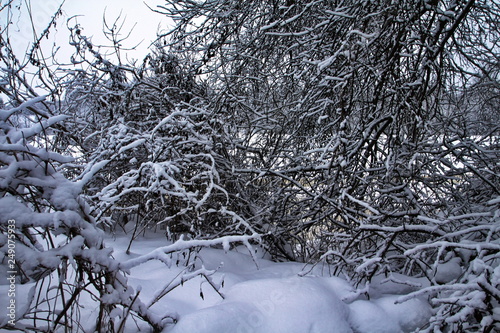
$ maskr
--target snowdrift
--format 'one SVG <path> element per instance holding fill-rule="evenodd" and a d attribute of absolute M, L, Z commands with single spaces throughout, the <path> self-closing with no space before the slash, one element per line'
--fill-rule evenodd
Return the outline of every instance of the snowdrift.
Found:
<path fill-rule="evenodd" d="M 382 277 L 375 279 L 371 287 L 373 297 L 369 300 L 347 281 L 338 277 L 330 277 L 324 266 L 311 268 L 299 263 L 277 263 L 261 258 L 256 261 L 245 248 L 226 251 L 222 249 L 204 248 L 197 255 L 197 268 L 202 266 L 209 270 L 217 270 L 211 280 L 221 282 L 220 294 L 201 277 L 194 278 L 177 287 L 151 306 L 158 316 L 174 316 L 178 322 L 167 325 L 162 333 L 193 333 L 197 332 L 212 333 L 276 333 L 385 332 L 410 332 L 425 325 L 431 316 L 431 307 L 424 298 L 414 298 L 398 304 L 398 298 L 414 290 L 410 285 L 392 283 Z M 186 268 L 181 265 L 168 268 L 157 261 L 150 261 L 131 270 L 129 280 L 134 287 L 141 290 L 142 301 L 152 300 Z M 125 255 L 126 237 L 106 242 L 116 249 L 114 256 L 121 261 L 129 260 L 164 244 L 165 239 L 141 239 L 133 242 L 131 255 Z M 310 271 L 305 277 L 301 275 Z M 422 281 L 411 281 L 415 284 Z"/>

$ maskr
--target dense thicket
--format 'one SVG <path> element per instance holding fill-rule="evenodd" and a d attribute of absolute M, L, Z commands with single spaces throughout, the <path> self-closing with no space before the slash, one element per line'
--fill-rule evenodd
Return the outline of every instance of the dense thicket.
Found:
<path fill-rule="evenodd" d="M 262 243 L 275 259 L 328 263 L 335 274 L 346 274 L 359 283 L 360 293 L 370 293 L 370 280 L 381 273 L 389 279 L 404 276 L 427 276 L 432 286 L 417 293 L 428 294 L 437 310 L 426 330 L 443 329 L 492 331 L 500 318 L 493 313 L 500 300 L 498 289 L 500 173 L 499 166 L 499 39 L 500 4 L 492 0 L 406 1 L 173 1 L 156 7 L 156 11 L 175 20 L 172 30 L 159 37 L 150 55 L 140 64 L 126 64 L 102 55 L 77 25 L 71 28 L 71 43 L 75 48 L 72 67 L 66 67 L 64 74 L 50 76 L 62 90 L 46 108 L 55 115 L 66 115 L 43 142 L 54 142 L 51 151 L 75 150 L 77 170 L 58 167 L 67 178 L 80 182 L 90 221 L 105 228 L 135 222 L 134 237 L 142 228 L 158 228 L 174 239 L 180 234 L 200 240 L 238 234 L 248 237 L 260 233 Z M 13 63 L 5 73 L 3 88 L 13 106 L 3 120 L 8 122 L 18 104 L 28 100 L 15 87 L 25 82 L 12 74 Z M 119 56 L 119 34 L 115 25 L 107 31 Z M 2 188 L 2 197 L 16 196 L 26 202 L 26 193 L 16 190 Z M 447 264 L 458 268 L 456 276 L 444 276 L 439 269 Z M 42 200 L 35 196 L 29 202 L 32 209 Z M 2 148 L 3 156 L 11 156 L 15 150 Z M 26 117 L 40 125 L 42 118 Z M 3 162 L 2 171 L 10 168 L 11 163 Z"/>
<path fill-rule="evenodd" d="M 179 23 L 171 33 L 172 50 L 180 58 L 192 62 L 197 71 L 216 92 L 210 102 L 217 117 L 226 120 L 224 149 L 234 176 L 248 193 L 247 201 L 252 203 L 252 218 L 279 239 L 293 244 L 292 248 L 312 249 L 306 241 L 330 243 L 331 233 L 341 230 L 352 231 L 362 224 L 373 223 L 389 226 L 400 226 L 404 216 L 411 224 L 420 216 L 433 217 L 467 211 L 473 202 L 482 204 L 499 193 L 494 149 L 498 130 L 497 123 L 480 121 L 477 113 L 499 116 L 495 108 L 482 108 L 481 104 L 494 102 L 498 78 L 490 68 L 494 67 L 497 59 L 494 28 L 487 28 L 497 20 L 497 4 L 488 2 L 356 1 L 283 2 L 252 1 L 243 6 L 231 1 L 210 2 L 203 4 L 175 1 L 164 10 Z M 277 254 L 304 260 L 319 253 L 288 253 L 277 247 Z M 481 196 L 471 198 L 470 186 L 478 181 L 483 183 Z M 473 144 L 486 151 L 478 161 Z M 488 87 L 484 93 L 478 91 L 479 86 Z"/>

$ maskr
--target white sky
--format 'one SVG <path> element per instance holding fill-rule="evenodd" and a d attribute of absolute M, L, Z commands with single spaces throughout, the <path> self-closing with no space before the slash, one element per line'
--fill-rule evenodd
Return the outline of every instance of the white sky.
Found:
<path fill-rule="evenodd" d="M 63 6 L 63 16 L 58 19 L 57 31 L 52 32 L 50 41 L 44 41 L 45 49 L 49 43 L 49 50 L 54 42 L 61 47 L 57 58 L 62 62 L 67 62 L 72 49 L 68 46 L 68 33 L 66 27 L 66 20 L 75 15 L 81 15 L 71 21 L 72 25 L 79 23 L 83 28 L 82 34 L 92 38 L 94 44 L 107 43 L 102 31 L 104 11 L 106 14 L 106 20 L 111 26 L 122 11 L 120 23 L 125 19 L 125 23 L 122 30 L 122 34 L 127 34 L 136 25 L 129 38 L 124 43 L 123 47 L 131 47 L 142 41 L 137 50 L 127 54 L 128 58 L 142 59 L 147 53 L 147 49 L 151 42 L 155 39 L 158 29 L 164 29 L 168 27 L 168 18 L 153 12 L 145 5 L 144 1 L 151 7 L 164 4 L 162 0 L 66 0 Z M 33 40 L 32 29 L 25 5 L 26 0 L 14 0 L 14 6 L 22 4 L 21 16 L 18 11 L 14 10 L 13 24 L 10 33 L 14 38 L 17 49 L 24 53 L 29 41 Z M 63 0 L 31 0 L 33 21 L 38 34 L 43 31 Z M 0 21 L 2 29 L 5 25 L 5 13 L 1 14 Z M 9 0 L 0 0 L 2 5 Z"/>

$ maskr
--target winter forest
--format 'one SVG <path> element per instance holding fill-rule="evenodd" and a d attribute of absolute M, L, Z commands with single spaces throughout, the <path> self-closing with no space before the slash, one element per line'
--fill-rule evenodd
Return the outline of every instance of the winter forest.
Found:
<path fill-rule="evenodd" d="M 98 44 L 74 18 L 63 17 L 63 3 L 41 30 L 34 30 L 30 46 L 21 52 L 15 49 L 17 9 L 30 1 L 4 0 L 1 4 L 0 63 L 0 330 L 21 332 L 310 333 L 356 332 L 500 332 L 500 4 L 499 0 L 161 0 L 149 10 L 172 20 L 169 30 L 158 32 L 146 58 L 132 61 L 126 56 L 128 31 L 122 29 L 123 18 L 101 22 L 107 45 Z M 54 30 L 66 33 L 71 57 L 58 56 L 59 45 L 45 45 Z"/>

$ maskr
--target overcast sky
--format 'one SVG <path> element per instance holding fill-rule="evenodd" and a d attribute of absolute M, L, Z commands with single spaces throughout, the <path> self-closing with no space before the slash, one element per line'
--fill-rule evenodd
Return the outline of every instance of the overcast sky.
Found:
<path fill-rule="evenodd" d="M 106 40 L 102 32 L 104 12 L 109 25 L 112 24 L 121 13 L 125 22 L 122 32 L 127 33 L 136 25 L 124 47 L 130 47 L 142 41 L 136 52 L 129 52 L 129 56 L 141 60 L 147 53 L 147 48 L 155 38 L 159 27 L 165 29 L 168 25 L 168 20 L 163 16 L 153 12 L 146 6 L 142 0 L 66 0 L 63 6 L 63 15 L 58 21 L 57 32 L 51 34 L 51 43 L 55 42 L 62 47 L 66 47 L 68 39 L 68 33 L 66 27 L 66 22 L 71 16 L 80 15 L 69 22 L 73 25 L 78 22 L 83 28 L 83 35 L 92 36 L 94 44 L 105 43 Z M 16 37 L 16 42 L 19 48 L 25 50 L 28 42 L 33 40 L 32 30 L 25 6 L 25 0 L 15 0 L 14 4 L 23 6 L 20 14 L 14 10 L 13 25 L 11 29 L 11 35 Z M 63 0 L 31 0 L 33 22 L 38 33 L 42 32 Z M 153 8 L 157 5 L 163 5 L 163 0 L 145 0 L 147 4 Z M 70 52 L 68 47 L 68 51 L 62 50 L 58 52 L 58 59 L 62 61 Z M 2 27 L 6 18 L 2 17 Z M 8 0 L 1 0 L 2 5 Z"/>

